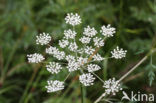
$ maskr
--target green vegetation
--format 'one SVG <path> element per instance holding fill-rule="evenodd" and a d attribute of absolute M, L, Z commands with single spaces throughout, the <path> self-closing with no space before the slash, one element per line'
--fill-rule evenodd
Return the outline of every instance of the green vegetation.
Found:
<path fill-rule="evenodd" d="M 104 80 L 114 77 L 118 79 L 126 73 L 146 55 L 156 47 L 156 1 L 152 0 L 1 0 L 0 3 L 0 103 L 81 103 L 82 100 L 86 103 L 92 103 L 105 91 L 102 87 L 103 84 L 97 80 L 94 86 L 86 88 L 81 88 L 81 85 L 77 79 L 76 74 L 70 75 L 66 83 L 66 88 L 62 91 L 54 93 L 47 93 L 45 87 L 47 79 L 56 79 L 63 80 L 67 73 L 63 71 L 58 75 L 52 75 L 48 72 L 43 64 L 31 64 L 27 63 L 26 55 L 31 53 L 38 52 L 43 53 L 45 48 L 37 45 L 35 45 L 35 36 L 42 32 L 50 33 L 53 39 L 51 43 L 53 45 L 57 45 L 59 39 L 63 38 L 63 30 L 68 28 L 64 21 L 65 14 L 72 12 L 79 13 L 82 18 L 82 24 L 77 27 L 78 32 L 82 32 L 84 27 L 89 24 L 99 30 L 102 25 L 109 24 L 116 28 L 117 32 L 113 38 L 107 40 L 107 45 L 100 49 L 100 53 L 107 57 L 110 56 L 109 52 L 118 45 L 124 49 L 128 50 L 126 58 L 118 60 L 109 59 L 99 63 L 99 64 L 103 69 L 96 73 Z M 148 56 L 147 60 L 143 62 L 140 66 L 122 81 L 124 89 L 129 93 L 131 91 L 139 91 L 143 93 L 151 93 L 156 94 L 156 81 L 155 77 L 156 69 L 156 52 L 154 52 Z M 120 103 L 123 103 L 120 101 L 123 93 L 118 93 L 118 95 L 113 97 Z"/>

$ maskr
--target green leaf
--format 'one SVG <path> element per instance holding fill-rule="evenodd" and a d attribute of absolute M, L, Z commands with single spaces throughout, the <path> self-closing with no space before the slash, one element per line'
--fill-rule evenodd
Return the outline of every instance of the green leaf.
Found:
<path fill-rule="evenodd" d="M 154 82 L 155 75 L 153 71 L 151 71 L 148 73 L 149 81 L 150 86 L 152 86 L 153 80 Z"/>

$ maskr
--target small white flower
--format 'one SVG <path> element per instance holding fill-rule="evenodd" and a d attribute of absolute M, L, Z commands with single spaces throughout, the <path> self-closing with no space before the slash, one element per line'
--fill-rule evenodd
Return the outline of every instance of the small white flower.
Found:
<path fill-rule="evenodd" d="M 85 65 L 83 64 L 87 63 L 88 58 L 78 57 L 77 56 L 77 61 L 74 56 L 68 55 L 67 57 L 66 55 L 66 59 L 68 62 L 68 66 L 67 67 L 69 72 L 75 71 L 80 69 L 80 66 Z"/>
<path fill-rule="evenodd" d="M 81 67 L 83 65 L 86 63 L 87 63 L 88 58 L 78 57 L 77 61 Z"/>
<path fill-rule="evenodd" d="M 69 30 L 64 30 L 64 34 L 66 39 L 74 39 L 77 33 L 76 32 L 71 30 L 72 29 L 67 29 Z"/>
<path fill-rule="evenodd" d="M 117 48 L 112 51 L 111 52 L 113 58 L 118 59 L 124 58 L 126 56 L 127 50 L 125 50 L 121 49 L 123 48 L 119 49 L 118 45 Z"/>
<path fill-rule="evenodd" d="M 61 51 L 58 51 L 57 53 L 53 55 L 55 57 L 59 60 L 61 60 L 65 58 L 65 52 Z"/>
<path fill-rule="evenodd" d="M 77 42 L 72 42 L 74 43 L 70 43 L 69 47 L 68 47 L 70 51 L 74 51 L 72 52 L 77 51 L 78 47 L 76 43 Z"/>
<path fill-rule="evenodd" d="M 59 46 L 62 48 L 66 48 L 64 47 L 68 46 L 69 43 L 68 40 L 59 40 Z"/>
<path fill-rule="evenodd" d="M 67 55 L 69 56 L 65 56 L 67 57 L 65 58 L 68 62 L 72 61 L 76 61 L 74 56 L 70 55 Z"/>
<path fill-rule="evenodd" d="M 84 29 L 84 30 L 83 34 L 89 37 L 92 37 L 96 35 L 97 33 L 97 32 L 94 27 L 90 28 L 92 27 L 88 26 L 85 28 Z"/>
<path fill-rule="evenodd" d="M 59 91 L 64 89 L 64 82 L 63 82 L 56 80 L 54 81 L 51 80 L 47 81 L 48 85 L 44 87 L 48 89 L 47 90 L 48 93 L 53 92 Z"/>
<path fill-rule="evenodd" d="M 104 45 L 104 40 L 101 38 L 95 37 L 94 39 L 93 37 L 94 45 L 94 46 L 99 47 L 105 46 Z"/>
<path fill-rule="evenodd" d="M 77 25 L 81 23 L 81 19 L 79 15 L 77 13 L 73 14 L 74 13 L 68 13 L 66 17 L 65 18 L 66 23 L 72 25 L 73 26 Z"/>
<path fill-rule="evenodd" d="M 38 35 L 40 36 L 36 36 L 37 40 L 36 38 L 36 44 L 46 45 L 47 44 L 51 41 L 51 38 L 48 33 L 46 34 L 47 33 L 43 33 L 43 34 Z"/>
<path fill-rule="evenodd" d="M 106 81 L 105 81 L 103 86 L 105 89 L 105 93 L 107 94 L 111 94 L 112 93 L 114 95 L 121 90 L 122 90 L 121 85 L 120 86 L 119 81 L 115 81 L 115 78 L 111 79 L 110 79 Z"/>
<path fill-rule="evenodd" d="M 88 72 L 92 72 L 97 71 L 101 69 L 101 67 L 95 64 L 90 64 L 87 66 Z"/>
<path fill-rule="evenodd" d="M 49 48 L 46 48 L 46 53 L 48 54 L 52 54 L 50 55 L 56 54 L 59 50 L 55 47 L 50 46 Z"/>
<path fill-rule="evenodd" d="M 60 64 L 55 62 L 48 62 L 50 63 L 46 65 L 47 70 L 53 74 L 56 73 L 56 74 L 59 73 L 62 68 Z"/>
<path fill-rule="evenodd" d="M 31 54 L 27 55 L 28 61 L 28 62 L 33 63 L 37 63 L 41 62 L 45 59 L 42 55 L 38 53 L 33 53 L 35 54 Z"/>
<path fill-rule="evenodd" d="M 49 48 L 46 48 L 46 53 L 47 53 L 52 55 L 59 60 L 61 60 L 65 58 L 65 53 L 62 51 L 60 51 L 55 47 L 50 46 Z"/>
<path fill-rule="evenodd" d="M 88 44 L 90 42 L 91 38 L 90 37 L 86 37 L 84 36 L 80 38 L 79 41 L 80 41 L 84 44 Z"/>
<path fill-rule="evenodd" d="M 78 62 L 74 61 L 70 61 L 69 63 L 68 61 L 68 66 L 67 67 L 69 72 L 72 72 L 80 69 L 80 66 Z"/>
<path fill-rule="evenodd" d="M 105 59 L 101 56 L 101 55 L 97 53 L 97 54 L 93 56 L 93 61 L 101 61 Z"/>
<path fill-rule="evenodd" d="M 89 55 L 94 54 L 92 53 L 96 50 L 91 47 L 93 46 L 86 46 L 85 50 L 84 48 L 85 53 Z"/>
<path fill-rule="evenodd" d="M 111 27 L 109 23 L 107 26 L 102 26 L 100 31 L 102 34 L 103 35 L 107 37 L 112 37 L 115 32 L 116 32 L 114 27 Z"/>
<path fill-rule="evenodd" d="M 92 73 L 86 73 L 88 74 L 83 74 L 79 76 L 79 79 L 81 83 L 85 86 L 90 86 L 94 84 L 93 81 L 94 83 L 95 78 L 93 77 L 94 76 L 90 74 Z"/>

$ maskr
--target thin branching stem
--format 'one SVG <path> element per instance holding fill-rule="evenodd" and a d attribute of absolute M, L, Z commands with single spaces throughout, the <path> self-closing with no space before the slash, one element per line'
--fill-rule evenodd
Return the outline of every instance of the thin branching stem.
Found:
<path fill-rule="evenodd" d="M 141 64 L 149 57 L 147 55 L 137 63 L 133 68 L 119 79 L 119 83 L 120 82 L 131 73 Z M 100 100 L 101 102 L 101 100 L 105 95 L 104 94 L 106 93 L 104 93 L 93 103 L 98 103 Z"/>
<path fill-rule="evenodd" d="M 147 53 L 147 55 L 140 60 L 133 68 L 120 78 L 119 81 L 120 82 L 124 79 L 131 73 L 139 66 L 146 60 L 147 60 L 147 59 L 152 53 L 156 52 L 156 49 L 152 49 L 152 51 L 151 49 L 149 53 Z M 100 100 L 101 102 L 101 100 L 105 95 L 104 94 L 106 93 L 104 93 L 93 103 L 98 103 Z"/>
<path fill-rule="evenodd" d="M 81 87 L 81 103 L 85 103 L 85 89 L 83 85 L 81 84 L 80 83 Z"/>
<path fill-rule="evenodd" d="M 120 82 L 125 78 L 131 73 L 139 66 L 151 55 L 152 55 L 152 53 L 156 52 L 156 49 L 152 49 L 148 54 L 137 63 L 134 67 L 120 78 L 119 81 Z"/>
<path fill-rule="evenodd" d="M 80 85 L 81 89 L 81 102 L 84 103 L 85 103 L 85 92 L 84 88 L 82 84 L 80 84 L 81 86 Z M 75 54 L 77 60 L 78 58 L 78 51 L 76 49 Z M 80 72 L 83 73 L 83 71 L 84 70 L 80 69 Z M 73 25 L 73 29 L 75 32 L 75 27 Z M 75 44 L 76 42 L 75 37 L 74 39 Z M 67 77 L 68 79 L 68 76 Z"/>
<path fill-rule="evenodd" d="M 26 86 L 26 87 L 23 94 L 20 99 L 19 103 L 23 103 L 23 102 L 27 95 L 28 91 L 30 88 L 32 84 L 32 83 L 36 76 L 38 71 L 41 66 L 40 64 L 34 67 L 37 67 L 35 68 L 31 77 L 27 85 Z"/>
<path fill-rule="evenodd" d="M 64 82 L 67 80 L 71 73 L 71 71 L 66 77 L 64 80 Z"/>
<path fill-rule="evenodd" d="M 104 93 L 93 103 L 98 103 L 100 100 L 101 102 L 101 100 L 105 95 L 105 93 Z"/>
<path fill-rule="evenodd" d="M 90 72 L 95 76 L 103 83 L 105 82 L 97 75 L 93 72 Z"/>
<path fill-rule="evenodd" d="M 133 68 L 120 78 L 119 81 L 120 82 L 125 78 L 131 73 L 139 66 L 149 57 L 147 56 L 146 56 L 140 60 Z"/>

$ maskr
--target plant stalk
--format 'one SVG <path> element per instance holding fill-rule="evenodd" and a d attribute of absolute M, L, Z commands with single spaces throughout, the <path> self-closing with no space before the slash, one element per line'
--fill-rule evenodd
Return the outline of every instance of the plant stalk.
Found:
<path fill-rule="evenodd" d="M 80 83 L 81 87 L 81 103 L 85 103 L 85 89 L 83 85 L 81 84 Z"/>
<path fill-rule="evenodd" d="M 131 73 L 139 66 L 146 60 L 147 60 L 147 59 L 152 53 L 156 52 L 156 49 L 152 49 L 151 51 L 150 49 L 150 52 L 137 63 L 133 68 L 119 79 L 119 83 L 120 82 L 124 79 Z M 105 95 L 105 93 L 104 93 L 93 103 L 98 103 Z"/>

